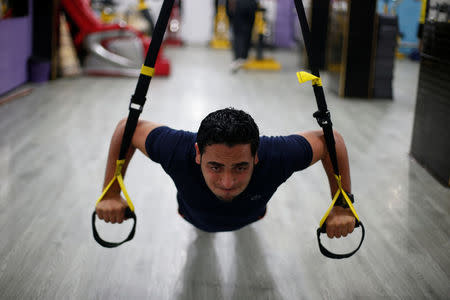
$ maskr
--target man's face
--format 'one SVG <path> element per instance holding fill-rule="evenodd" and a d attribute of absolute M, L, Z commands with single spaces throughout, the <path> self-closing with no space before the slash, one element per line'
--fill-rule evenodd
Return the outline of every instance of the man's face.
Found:
<path fill-rule="evenodd" d="M 244 191 L 249 183 L 255 166 L 258 162 L 257 153 L 254 158 L 251 153 L 251 149 L 250 144 L 241 144 L 230 147 L 224 144 L 215 144 L 205 147 L 205 152 L 201 155 L 197 144 L 195 144 L 196 152 L 196 163 L 200 165 L 203 176 L 208 187 L 220 200 L 226 201 L 230 201 Z"/>

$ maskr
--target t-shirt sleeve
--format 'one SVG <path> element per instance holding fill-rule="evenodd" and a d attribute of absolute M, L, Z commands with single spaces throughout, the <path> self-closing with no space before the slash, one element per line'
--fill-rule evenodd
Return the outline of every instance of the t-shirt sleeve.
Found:
<path fill-rule="evenodd" d="M 312 148 L 308 141 L 302 136 L 293 134 L 295 135 L 271 137 L 261 137 L 260 151 L 258 153 L 260 159 L 270 166 L 274 176 L 279 177 L 283 181 L 287 180 L 294 172 L 302 170 L 306 168 L 311 164 L 312 158 Z"/>
<path fill-rule="evenodd" d="M 145 145 L 147 153 L 151 160 L 160 164 L 167 173 L 176 168 L 177 165 L 185 163 L 189 160 L 190 156 L 194 155 L 194 146 L 196 138 L 196 134 L 191 132 L 180 130 L 175 130 L 165 126 L 164 126 L 153 129 L 147 137 Z"/>

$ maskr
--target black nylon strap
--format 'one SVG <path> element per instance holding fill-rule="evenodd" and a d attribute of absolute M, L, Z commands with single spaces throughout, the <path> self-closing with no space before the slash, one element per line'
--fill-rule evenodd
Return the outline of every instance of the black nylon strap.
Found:
<path fill-rule="evenodd" d="M 324 132 L 326 143 L 335 174 L 339 176 L 339 171 L 336 154 L 335 143 L 330 115 L 327 106 L 323 89 L 323 87 L 318 85 L 314 85 L 313 88 L 317 104 L 319 110 L 313 115 L 317 120 Z M 294 0 L 302 32 L 304 42 L 312 74 L 320 78 L 320 74 L 311 49 L 311 35 L 302 0 Z"/>
<path fill-rule="evenodd" d="M 141 73 L 136 86 L 134 95 L 131 97 L 129 109 L 129 113 L 122 139 L 119 156 L 119 160 L 125 159 L 128 150 L 137 125 L 140 114 L 146 101 L 146 96 L 152 77 Z M 153 32 L 152 39 L 147 52 L 144 65 L 154 69 L 157 58 L 164 36 L 168 23 L 173 5 L 175 0 L 164 0 L 161 10 L 159 14 L 155 28 Z M 116 247 L 132 239 L 134 236 L 136 228 L 136 215 L 129 207 L 125 212 L 125 217 L 134 219 L 134 223 L 133 227 L 127 239 L 119 243 L 115 243 L 104 241 L 99 235 L 96 228 L 95 221 L 96 212 L 94 211 L 92 215 L 92 226 L 94 238 L 99 244 L 105 247 L 110 248 Z M 137 104 L 139 109 L 134 108 L 133 104 Z"/>
<path fill-rule="evenodd" d="M 336 152 L 334 135 L 333 133 L 330 113 L 328 110 L 322 85 L 314 84 L 313 88 L 318 108 L 318 111 L 313 114 L 324 133 L 327 148 L 333 168 L 335 174 L 339 176 L 339 169 Z M 319 70 L 311 49 L 311 35 L 302 0 L 294 0 L 302 32 L 304 42 L 312 74 L 320 78 Z M 320 234 L 325 232 L 326 224 L 325 222 L 322 227 L 317 229 L 317 236 L 320 250 L 322 254 L 330 258 L 339 259 L 346 258 L 351 256 L 358 251 L 364 239 L 365 232 L 364 227 L 360 222 L 356 221 L 356 226 L 361 225 L 362 231 L 362 239 L 357 249 L 347 254 L 335 254 L 327 250 L 321 243 L 320 238 Z"/>
<path fill-rule="evenodd" d="M 145 66 L 154 68 L 157 58 L 164 36 L 167 27 L 174 1 L 175 0 L 164 0 L 162 7 L 157 20 L 145 61 Z M 119 156 L 119 160 L 124 159 L 129 148 L 138 122 L 139 116 L 141 111 L 134 109 L 130 109 L 123 137 Z M 146 101 L 146 97 L 152 77 L 140 74 L 135 90 L 134 94 L 131 98 L 131 103 L 135 103 L 141 106 L 141 110 L 144 105 Z"/>

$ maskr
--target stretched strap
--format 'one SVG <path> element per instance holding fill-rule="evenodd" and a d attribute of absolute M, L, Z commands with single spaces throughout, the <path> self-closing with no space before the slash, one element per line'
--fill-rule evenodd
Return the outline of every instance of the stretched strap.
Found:
<path fill-rule="evenodd" d="M 140 114 L 146 101 L 146 95 L 148 91 L 150 83 L 155 71 L 155 65 L 157 58 L 163 39 L 174 2 L 174 0 L 164 0 L 161 10 L 159 14 L 150 45 L 136 85 L 135 92 L 132 96 L 129 107 L 129 113 L 122 139 L 118 161 L 117 162 L 115 175 L 103 192 L 96 204 L 102 199 L 115 180 L 117 180 L 129 206 L 125 213 L 125 217 L 134 219 L 134 224 L 131 232 L 127 239 L 120 243 L 113 243 L 102 240 L 98 234 L 95 224 L 95 210 L 92 216 L 92 227 L 95 240 L 101 245 L 109 248 L 118 246 L 125 242 L 130 240 L 134 237 L 136 225 L 136 216 L 134 212 L 134 207 L 125 188 L 121 171 L 137 125 Z"/>
<path fill-rule="evenodd" d="M 134 93 L 131 98 L 128 118 L 126 123 L 119 155 L 119 160 L 124 159 L 131 143 L 132 138 L 134 134 L 140 114 L 146 101 L 146 95 L 148 91 L 150 83 L 155 71 L 155 65 L 157 58 L 163 39 L 174 2 L 174 0 L 164 0 L 161 10 L 158 17 L 144 64 L 142 67 Z"/>
<path fill-rule="evenodd" d="M 333 206 L 341 193 L 351 209 L 352 212 L 356 219 L 356 224 L 362 224 L 346 192 L 342 189 L 341 178 L 337 158 L 334 135 L 333 133 L 330 113 L 328 110 L 319 71 L 311 49 L 311 35 L 302 0 L 294 0 L 302 32 L 304 42 L 312 74 L 305 72 L 298 72 L 297 76 L 300 83 L 312 81 L 313 88 L 318 108 L 318 111 L 313 114 L 324 133 L 327 148 L 338 185 L 338 190 L 334 197 L 331 205 L 322 219 L 320 223 L 320 227 L 317 231 L 319 246 L 321 253 L 330 258 L 344 258 L 353 255 L 360 247 L 364 238 L 364 228 L 362 225 L 363 233 L 363 237 L 357 249 L 351 253 L 344 255 L 337 255 L 330 252 L 323 247 L 320 241 L 320 233 L 325 231 L 326 219 Z"/>
<path fill-rule="evenodd" d="M 103 192 L 96 202 L 95 207 L 101 201 L 114 182 L 117 180 L 119 184 L 120 188 L 124 195 L 126 199 L 128 205 L 132 212 L 134 212 L 134 206 L 129 196 L 124 184 L 122 173 L 123 166 L 125 162 L 125 160 L 117 160 L 116 163 L 116 167 L 114 176 L 110 181 L 107 186 L 103 191 Z"/>
<path fill-rule="evenodd" d="M 323 217 L 320 222 L 319 227 L 323 226 L 328 216 L 335 204 L 341 192 L 347 204 L 351 210 L 356 219 L 357 222 L 361 221 L 360 220 L 349 197 L 342 187 L 341 176 L 335 175 L 335 178 L 337 182 L 338 188 L 337 192 L 334 196 L 331 204 Z"/>
<path fill-rule="evenodd" d="M 313 81 L 313 88 L 318 108 L 318 110 L 314 115 L 323 130 L 328 150 L 335 174 L 339 175 L 339 171 L 335 148 L 335 143 L 330 115 L 328 110 L 322 85 L 320 78 L 320 74 L 311 49 L 311 35 L 302 0 L 294 0 L 302 32 L 304 42 L 312 74 L 316 80 Z"/>

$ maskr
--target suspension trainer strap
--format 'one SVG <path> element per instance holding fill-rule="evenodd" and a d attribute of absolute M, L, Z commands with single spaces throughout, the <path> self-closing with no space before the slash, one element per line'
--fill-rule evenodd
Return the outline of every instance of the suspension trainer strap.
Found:
<path fill-rule="evenodd" d="M 333 131 L 330 113 L 327 107 L 321 79 L 318 67 L 313 55 L 311 45 L 311 35 L 302 0 L 294 0 L 301 28 L 308 59 L 312 74 L 305 72 L 298 72 L 297 76 L 300 83 L 312 81 L 313 88 L 318 108 L 318 111 L 313 114 L 324 133 L 327 148 L 333 168 L 338 187 L 338 190 L 334 196 L 332 203 L 319 225 L 317 232 L 319 247 L 322 254 L 328 257 L 337 259 L 349 257 L 358 251 L 363 241 L 365 233 L 364 228 L 347 194 L 342 187 L 341 178 L 339 171 Z M 321 244 L 320 233 L 326 233 L 326 220 L 329 213 L 335 204 L 340 195 L 342 195 L 350 208 L 356 219 L 356 227 L 362 226 L 362 238 L 357 249 L 350 253 L 346 254 L 335 254 L 330 252 Z"/>
<path fill-rule="evenodd" d="M 95 209 L 92 215 L 92 225 L 94 238 L 102 246 L 109 248 L 117 247 L 127 241 L 131 240 L 134 236 L 136 225 L 136 216 L 134 211 L 134 207 L 127 193 L 123 182 L 122 173 L 122 168 L 136 128 L 140 114 L 146 101 L 146 95 L 148 91 L 150 83 L 156 69 L 154 69 L 157 58 L 163 39 L 174 2 L 174 0 L 164 0 L 152 37 L 145 61 L 142 67 L 134 93 L 131 98 L 129 108 L 129 113 L 122 139 L 119 156 L 116 167 L 115 175 L 103 192 L 96 204 L 101 201 L 104 196 L 116 179 L 119 183 L 120 187 L 128 203 L 128 207 L 125 212 L 125 218 L 130 218 L 134 219 L 134 225 L 127 239 L 119 243 L 115 243 L 104 241 L 98 234 L 95 224 Z"/>

